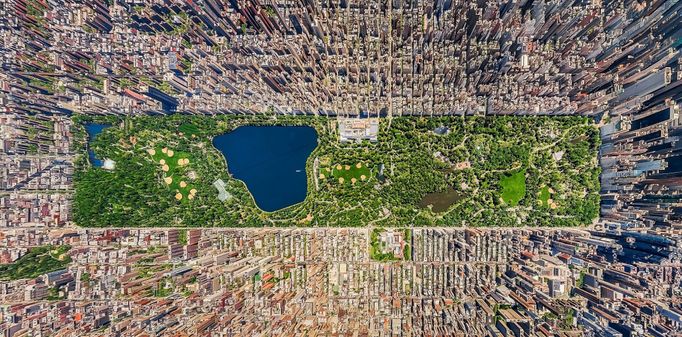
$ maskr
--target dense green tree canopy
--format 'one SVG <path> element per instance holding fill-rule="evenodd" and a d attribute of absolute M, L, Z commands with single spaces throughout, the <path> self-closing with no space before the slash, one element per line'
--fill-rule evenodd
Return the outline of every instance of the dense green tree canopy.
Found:
<path fill-rule="evenodd" d="M 77 225 L 98 227 L 173 226 L 379 226 L 436 225 L 441 226 L 572 226 L 588 224 L 599 215 L 599 170 L 596 156 L 599 145 L 598 130 L 589 119 L 581 117 L 454 117 L 381 119 L 379 142 L 339 143 L 335 119 L 307 116 L 196 116 L 174 115 L 162 117 L 151 116 L 127 118 L 78 116 L 75 132 L 79 141 L 75 144 L 81 151 L 77 164 L 74 214 Z M 308 195 L 304 202 L 270 213 L 258 209 L 245 185 L 228 174 L 229 159 L 212 147 L 211 138 L 242 125 L 308 125 L 316 128 L 320 143 L 307 161 Z M 191 186 L 180 190 L 175 179 L 170 185 L 163 180 L 169 175 L 148 151 L 168 148 L 187 157 L 190 164 L 170 167 L 176 179 L 179 175 Z M 117 162 L 114 171 L 91 166 L 85 150 L 87 139 L 83 126 L 90 122 L 110 124 L 89 146 L 99 158 L 108 158 Z M 232 198 L 221 203 L 212 182 L 222 178 Z M 448 197 L 446 206 L 436 212 L 423 201 L 442 196 Z M 514 198 L 504 196 L 504 180 L 516 174 Z M 191 201 L 187 198 L 190 187 L 197 190 Z M 433 131 L 444 126 L 449 132 L 440 134 Z M 184 194 L 182 200 L 175 199 L 178 193 Z M 383 165 L 383 176 L 376 177 Z"/>

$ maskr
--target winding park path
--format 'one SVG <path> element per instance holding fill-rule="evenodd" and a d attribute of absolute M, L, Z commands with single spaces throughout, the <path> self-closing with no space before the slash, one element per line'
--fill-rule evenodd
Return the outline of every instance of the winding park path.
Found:
<path fill-rule="evenodd" d="M 572 148 L 566 141 L 580 134 L 586 124 L 574 125 L 562 123 L 537 124 L 536 131 L 522 132 L 510 123 L 497 137 L 495 127 L 482 128 L 466 122 L 463 129 L 453 127 L 450 136 L 439 137 L 432 129 L 421 124 L 415 132 L 403 130 L 404 126 L 397 119 L 394 128 L 377 143 L 339 143 L 331 134 L 321 134 L 327 147 L 313 154 L 313 161 L 308 157 L 307 173 L 313 175 L 312 180 L 308 177 L 308 189 L 304 201 L 287 207 L 297 207 L 279 213 L 271 212 L 260 213 L 245 197 L 236 200 L 241 204 L 227 204 L 225 222 L 206 220 L 200 216 L 186 217 L 194 224 L 244 224 L 274 226 L 292 225 L 296 228 L 337 228 L 333 225 L 373 227 L 399 225 L 410 227 L 414 224 L 454 224 L 453 228 L 468 228 L 466 224 L 473 225 L 498 224 L 521 225 L 523 219 L 533 220 L 545 211 L 535 209 L 536 192 L 551 178 L 537 178 L 566 166 L 564 162 L 556 164 L 549 157 L 553 147 Z M 332 161 L 354 163 L 353 159 L 371 164 L 374 171 L 381 163 L 390 174 L 384 184 L 372 182 L 355 191 L 335 184 L 328 185 L 328 174 L 325 170 Z M 454 188 L 461 196 L 437 196 L 424 202 L 443 206 L 434 210 L 418 205 L 425 195 L 436 194 L 435 188 L 450 189 Z M 506 184 L 502 177 L 508 173 L 538 166 L 527 174 L 523 182 L 519 173 L 513 180 L 515 191 L 505 192 Z M 347 172 L 344 176 L 346 184 L 360 182 L 353 172 Z M 517 202 L 519 195 L 526 199 L 523 203 L 531 206 L 510 207 Z M 573 197 L 560 188 L 556 192 L 563 197 Z M 437 152 L 442 153 L 437 163 L 430 156 Z M 207 205 L 221 211 L 221 205 L 214 203 Z M 571 211 L 562 207 L 557 213 L 567 214 Z M 184 209 L 178 208 L 173 211 L 182 217 Z M 143 202 L 154 197 L 137 197 Z M 215 174 L 214 170 L 204 169 L 207 173 Z M 498 202 L 501 195 L 505 196 L 504 202 Z M 150 220 L 150 224 L 164 224 Z M 467 160 L 471 165 L 462 165 Z M 319 223 L 324 227 L 313 227 Z M 534 221 L 539 224 L 548 221 Z M 571 224 L 578 221 L 564 221 Z M 557 218 L 562 216 L 547 214 Z"/>

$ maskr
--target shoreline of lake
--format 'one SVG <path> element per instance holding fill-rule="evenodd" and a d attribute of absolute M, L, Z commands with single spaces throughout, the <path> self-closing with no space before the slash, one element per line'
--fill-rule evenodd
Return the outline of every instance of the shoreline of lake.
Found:
<path fill-rule="evenodd" d="M 307 126 L 247 126 L 240 126 L 229 132 L 213 137 L 211 144 L 223 155 L 228 173 L 233 178 L 239 180 L 245 184 L 257 207 L 266 212 L 274 212 L 303 202 L 308 195 L 308 179 L 306 167 L 308 159 L 317 146 L 318 142 L 318 135 L 315 128 Z"/>

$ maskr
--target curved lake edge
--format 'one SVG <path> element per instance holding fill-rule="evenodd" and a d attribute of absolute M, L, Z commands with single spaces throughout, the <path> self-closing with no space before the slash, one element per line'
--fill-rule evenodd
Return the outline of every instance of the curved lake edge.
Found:
<path fill-rule="evenodd" d="M 88 123 L 84 125 L 84 128 L 87 136 L 87 140 L 85 144 L 86 150 L 88 155 L 86 157 L 91 166 L 99 168 L 103 167 L 106 158 L 97 158 L 91 145 L 95 140 L 100 133 L 104 132 L 108 128 L 113 126 L 111 124 L 99 123 Z"/>
<path fill-rule="evenodd" d="M 229 173 L 229 169 L 227 163 L 227 159 L 225 155 L 223 155 L 221 151 L 214 146 L 213 142 L 213 138 L 220 135 L 216 135 L 211 137 L 211 145 L 214 150 L 220 153 L 224 163 L 226 172 L 229 178 L 239 182 L 244 188 L 248 194 L 253 205 L 256 208 L 260 211 L 266 214 L 271 215 L 275 214 L 298 207 L 308 201 L 311 195 L 310 193 L 306 193 L 305 199 L 300 202 L 296 203 L 280 209 L 273 211 L 267 211 L 260 208 L 256 202 L 255 198 L 244 181 L 240 179 L 234 177 Z M 317 151 L 319 147 L 319 142 L 318 145 L 309 157 L 313 157 L 313 154 Z M 307 159 L 306 164 L 306 172 L 308 171 L 308 166 L 309 164 Z M 219 226 L 211 227 L 212 228 L 224 228 Z M 252 228 L 260 228 L 264 226 L 256 226 Z M 308 180 L 307 185 L 312 182 Z M 308 177 L 306 173 L 307 178 L 308 179 L 312 177 Z M 192 226 L 187 228 L 193 228 Z"/>
<path fill-rule="evenodd" d="M 221 133 L 209 136 L 211 147 L 222 156 L 225 172 L 229 178 L 240 182 L 250 197 L 254 207 L 265 214 L 272 215 L 299 207 L 306 203 L 314 193 L 314 186 L 312 191 L 309 187 L 314 185 L 314 178 L 311 171 L 317 153 L 320 148 L 320 131 L 315 125 L 305 123 L 295 124 L 245 123 L 234 127 Z M 267 210 L 259 204 L 252 188 L 249 188 L 249 183 L 242 177 L 237 177 L 236 173 L 230 171 L 230 166 L 228 158 L 227 149 L 220 149 L 216 143 L 216 138 L 223 137 L 232 134 L 240 129 L 244 129 L 251 128 L 255 129 L 264 128 L 280 129 L 291 128 L 308 130 L 312 131 L 314 137 L 311 141 L 315 144 L 307 155 L 306 153 L 304 164 L 301 170 L 305 176 L 305 189 L 302 200 L 272 210 Z M 233 164 L 236 159 L 232 159 Z M 297 169 L 296 173 L 300 173 Z"/>

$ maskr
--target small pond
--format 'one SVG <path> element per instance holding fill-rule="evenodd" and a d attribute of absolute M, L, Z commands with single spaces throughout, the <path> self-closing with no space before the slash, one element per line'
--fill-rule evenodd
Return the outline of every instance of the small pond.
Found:
<path fill-rule="evenodd" d="M 94 141 L 98 134 L 99 134 L 105 129 L 111 126 L 106 124 L 85 124 L 85 128 L 88 135 L 88 155 L 90 163 L 95 167 L 103 167 L 104 161 L 96 158 L 95 154 L 90 147 L 90 144 Z"/>
<path fill-rule="evenodd" d="M 443 192 L 430 193 L 426 194 L 419 203 L 419 207 L 425 208 L 432 204 L 432 211 L 436 213 L 444 212 L 449 209 L 451 205 L 462 199 L 465 196 L 451 187 Z"/>

